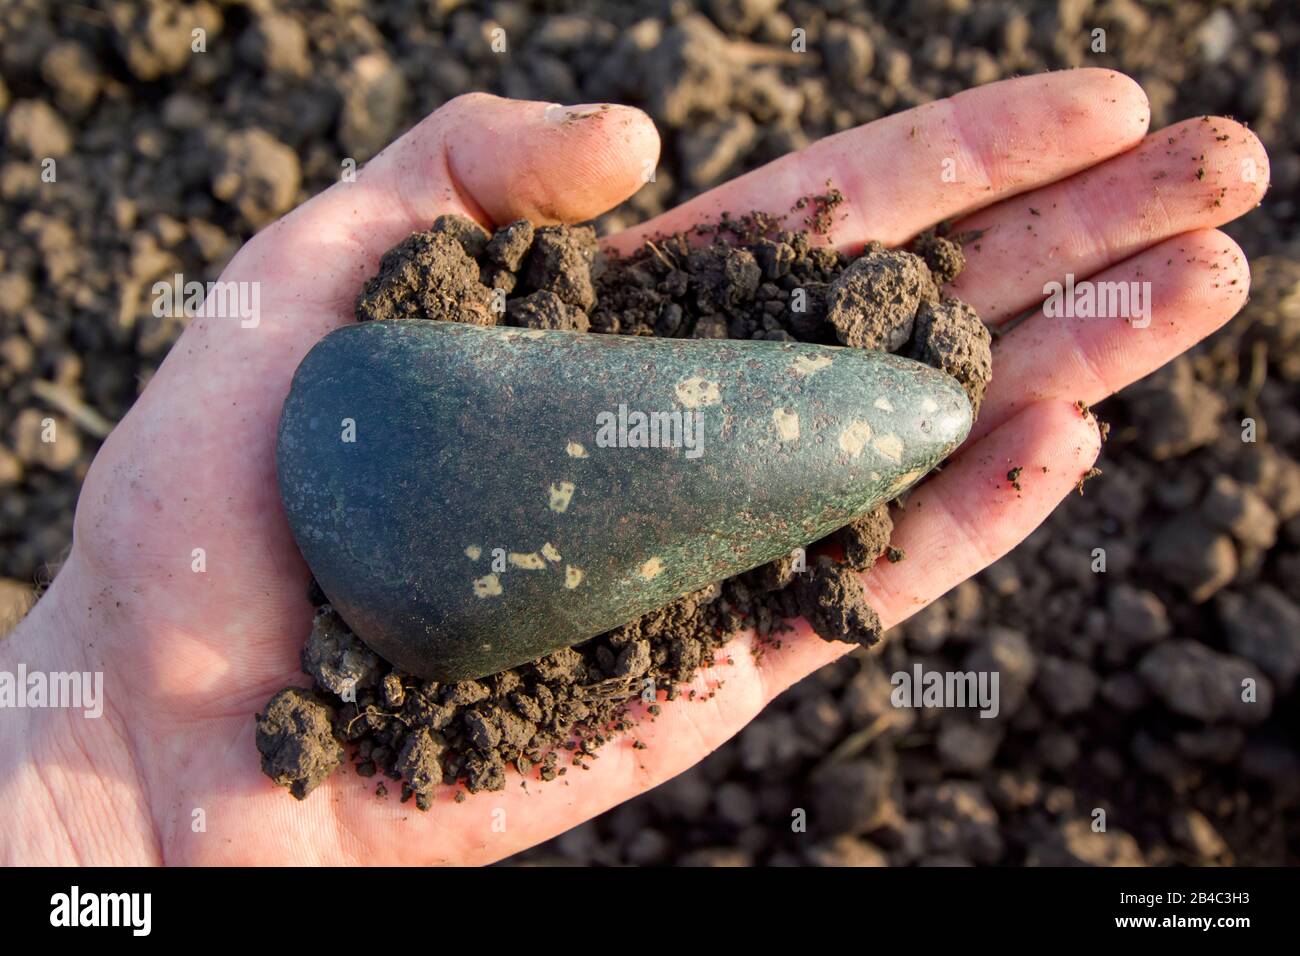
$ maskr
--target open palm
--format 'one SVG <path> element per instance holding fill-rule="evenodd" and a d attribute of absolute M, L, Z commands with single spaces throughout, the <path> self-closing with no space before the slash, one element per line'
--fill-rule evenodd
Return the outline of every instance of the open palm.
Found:
<path fill-rule="evenodd" d="M 588 771 L 524 789 L 513 776 L 506 790 L 455 803 L 442 787 L 430 812 L 375 795 L 373 783 L 340 771 L 300 804 L 262 775 L 253 743 L 253 714 L 285 683 L 305 683 L 297 657 L 310 625 L 307 574 L 280 509 L 273 457 L 276 422 L 295 367 L 316 340 L 352 318 L 352 300 L 387 248 L 443 213 L 465 214 L 490 227 L 524 217 L 540 222 L 589 220 L 634 192 L 658 158 L 658 138 L 647 116 L 628 107 L 566 109 L 473 94 L 450 102 L 379 155 L 351 183 L 339 183 L 254 237 L 231 262 L 223 279 L 260 283 L 261 322 L 250 329 L 231 319 L 195 319 L 94 462 L 78 504 L 73 553 L 44 600 L 0 650 L 0 667 L 103 671 L 107 711 L 99 721 L 64 711 L 33 712 L 0 728 L 0 793 L 11 810 L 0 824 L 0 846 L 14 860 L 205 863 L 478 863 L 494 860 L 546 839 L 681 772 L 739 730 L 784 688 L 849 649 L 814 638 L 801 622 L 782 650 L 755 657 L 739 635 L 728 665 L 696 677 L 717 694 L 675 701 L 630 739 L 612 741 Z M 996 340 L 994 379 L 975 431 L 944 471 L 910 495 L 893 543 L 921 559 L 881 565 L 863 578 L 885 626 L 896 624 L 1008 551 L 1036 527 L 1090 467 L 1100 447 L 1097 428 L 1074 404 L 1096 402 L 1169 360 L 1226 322 L 1246 300 L 1250 274 L 1238 246 L 1214 228 L 1256 205 L 1267 185 L 1267 158 L 1255 136 L 1231 120 L 1197 118 L 1147 136 L 1148 108 L 1140 88 L 1119 73 L 1086 69 L 995 83 L 834 136 L 755 171 L 608 242 L 627 251 L 647 236 L 758 209 L 780 214 L 831 180 L 846 195 L 828 241 L 851 250 L 870 238 L 897 245 L 942 220 L 981 237 L 965 246 L 969 265 L 952 289 L 996 328 L 1040 306 L 1044 283 L 1065 278 L 1151 282 L 1151 323 L 1030 316 Z M 206 570 L 191 570 L 195 548 L 205 551 Z M 1012 465 L 1023 469 L 1017 490 L 1005 478 Z"/>

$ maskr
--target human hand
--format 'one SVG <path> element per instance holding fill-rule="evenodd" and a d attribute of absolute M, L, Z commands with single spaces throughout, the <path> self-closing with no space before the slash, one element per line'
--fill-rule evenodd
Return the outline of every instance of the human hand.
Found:
<path fill-rule="evenodd" d="M 300 804 L 263 777 L 252 741 L 253 714 L 285 683 L 305 683 L 297 656 L 310 625 L 307 574 L 282 513 L 274 473 L 275 426 L 294 368 L 317 339 L 351 319 L 354 296 L 387 248 L 444 213 L 461 213 L 489 226 L 527 217 L 539 223 L 590 219 L 634 192 L 657 161 L 658 139 L 646 115 L 621 107 L 586 111 L 472 95 L 452 101 L 378 156 L 350 183 L 339 183 L 259 234 L 231 262 L 222 280 L 260 283 L 262 320 L 252 329 L 232 319 L 195 318 L 95 461 L 80 495 L 72 556 L 26 621 L 0 647 L 0 670 L 103 671 L 106 709 L 99 720 L 59 710 L 6 711 L 0 717 L 0 842 L 10 862 L 185 863 L 484 863 L 542 841 L 683 771 L 739 730 L 776 694 L 849 648 L 815 638 L 801 621 L 780 652 L 746 654 L 751 635 L 737 637 L 723 686 L 696 703 L 682 697 L 637 730 L 645 750 L 615 739 L 585 773 L 526 791 L 516 786 L 457 804 L 441 794 L 427 815 L 375 794 L 351 773 L 336 773 Z M 1041 304 L 1044 283 L 1065 277 L 1150 282 L 1152 322 L 1139 329 L 1120 319 L 1029 318 L 995 342 L 993 379 L 974 432 L 944 470 L 909 495 L 892 542 L 922 560 L 880 564 L 863 581 L 885 627 L 898 623 L 1009 550 L 1037 526 L 1090 467 L 1100 446 L 1094 421 L 1078 412 L 1166 362 L 1227 321 L 1245 301 L 1249 279 L 1245 257 L 1216 227 L 1256 205 L 1268 182 L 1267 157 L 1254 135 L 1230 120 L 1197 118 L 1147 137 L 1146 98 L 1131 80 L 1106 70 L 1078 70 L 992 84 L 822 140 L 608 241 L 628 251 L 649 235 L 758 209 L 780 214 L 831 180 L 847 197 L 828 240 L 847 250 L 870 238 L 897 245 L 942 219 L 983 236 L 965 249 L 969 264 L 952 289 L 996 328 Z M 1012 463 L 1024 468 L 1019 492 L 1005 480 Z M 195 547 L 205 549 L 206 571 L 190 570 Z M 704 671 L 696 686 L 712 690 L 717 678 Z M 193 832 L 194 811 L 202 809 L 206 830 Z"/>

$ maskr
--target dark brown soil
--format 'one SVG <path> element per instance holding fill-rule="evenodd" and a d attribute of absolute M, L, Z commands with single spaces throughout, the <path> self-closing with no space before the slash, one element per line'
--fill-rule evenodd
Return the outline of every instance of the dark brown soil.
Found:
<path fill-rule="evenodd" d="M 414 234 L 382 257 L 379 274 L 367 282 L 356 303 L 357 320 L 415 318 L 464 322 L 479 325 L 494 325 L 491 290 L 479 282 L 479 266 L 456 235 L 436 229 Z M 484 233 L 476 246 L 481 250 L 486 240 Z M 474 226 L 468 219 L 459 221 Z"/>
<path fill-rule="evenodd" d="M 266 773 L 303 799 L 334 760 L 335 741 L 319 735 L 320 714 L 327 713 L 338 740 L 352 744 L 357 772 L 367 777 L 379 772 L 403 783 L 403 797 L 428 810 L 438 785 L 460 783 L 471 792 L 503 790 L 511 771 L 546 782 L 581 766 L 613 735 L 633 731 L 647 706 L 653 718 L 661 692 L 672 701 L 700 669 L 716 666 L 717 651 L 739 630 L 752 624 L 766 640 L 790 617 L 803 616 L 823 639 L 870 646 L 880 639 L 881 625 L 854 572 L 868 569 L 887 549 L 892 524 L 884 504 L 812 550 L 843 552 L 846 566 L 823 553 L 800 572 L 789 558 L 711 587 L 598 638 L 482 680 L 442 684 L 405 675 L 364 647 L 314 587 L 321 604 L 301 660 L 318 694 L 296 740 L 281 715 L 283 691 L 259 720 L 258 743 Z M 974 311 L 955 300 L 941 300 L 925 259 L 871 243 L 855 258 L 818 246 L 814 232 L 786 230 L 772 217 L 753 217 L 654 240 L 628 258 L 605 260 L 589 227 L 507 225 L 490 238 L 474 222 L 445 215 L 386 254 L 356 301 L 357 320 L 425 319 L 636 335 L 830 342 L 914 352 L 965 375 L 962 383 L 982 393 L 991 373 L 990 336 Z M 945 335 L 911 341 L 918 310 L 934 308 L 952 316 Z M 825 196 L 796 204 L 791 219 L 814 207 L 813 223 L 824 230 L 836 203 Z M 494 310 L 492 287 L 517 291 Z M 945 242 L 929 235 L 922 240 L 931 251 Z"/>
<path fill-rule="evenodd" d="M 344 751 L 336 739 L 333 709 L 309 692 L 298 688 L 286 688 L 275 695 L 268 704 L 266 713 L 257 715 L 256 744 L 262 755 L 262 770 L 280 785 L 288 787 L 295 797 L 303 799 L 338 766 L 344 757 Z"/>
<path fill-rule="evenodd" d="M 857 573 L 852 568 L 835 563 L 830 557 L 822 555 L 806 576 L 795 577 L 794 592 L 799 612 L 819 636 L 826 640 L 855 643 L 867 648 L 874 645 L 881 637 L 881 623 L 875 611 L 868 603 Z"/>
<path fill-rule="evenodd" d="M 888 551 L 893 525 L 887 504 L 883 504 L 840 529 L 837 536 L 843 551 L 843 563 L 853 570 L 864 571 L 872 567 L 880 556 Z M 895 561 L 900 559 L 890 558 Z"/>

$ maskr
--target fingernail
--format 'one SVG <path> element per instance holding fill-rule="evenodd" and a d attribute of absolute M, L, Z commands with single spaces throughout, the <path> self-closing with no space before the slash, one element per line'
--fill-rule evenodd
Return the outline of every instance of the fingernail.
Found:
<path fill-rule="evenodd" d="M 576 122 L 594 116 L 612 109 L 614 105 L 607 103 L 571 105 L 553 104 L 546 107 L 544 118 L 548 123 L 559 124 Z"/>

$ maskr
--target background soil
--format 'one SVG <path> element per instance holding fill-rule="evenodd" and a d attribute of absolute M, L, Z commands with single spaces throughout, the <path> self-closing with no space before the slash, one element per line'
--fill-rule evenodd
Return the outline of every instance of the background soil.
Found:
<path fill-rule="evenodd" d="M 1221 334 L 1098 410 L 1114 424 L 1097 479 L 1016 552 L 894 632 L 880 654 L 859 653 L 793 687 L 744 732 L 693 771 L 517 859 L 530 862 L 747 864 L 1300 862 L 1300 744 L 1296 737 L 1300 648 L 1300 241 L 1295 237 L 1300 119 L 1290 100 L 1300 54 L 1300 18 L 1290 3 L 975 3 L 953 0 L 858 4 L 720 0 L 701 5 L 497 3 L 477 11 L 440 1 L 48 4 L 41 0 L 0 0 L 0 198 L 0 621 L 21 609 L 30 585 L 45 583 L 68 545 L 79 482 L 107 426 L 124 414 L 181 330 L 179 321 L 151 315 L 148 289 L 159 277 L 214 278 L 235 248 L 257 228 L 336 179 L 344 156 L 361 161 L 450 96 L 476 89 L 568 103 L 619 100 L 647 108 L 665 139 L 657 179 L 601 223 L 604 229 L 635 221 L 823 135 L 1002 76 L 1076 65 L 1111 66 L 1136 76 L 1152 101 L 1153 128 L 1196 113 L 1228 113 L 1251 123 L 1270 149 L 1274 184 L 1262 208 L 1228 229 L 1252 258 L 1255 285 L 1246 312 Z M 999 668 L 1003 716 L 982 721 L 965 712 L 894 710 L 887 675 L 919 661 L 929 668 Z M 1223 702 L 1207 691 L 1229 654 L 1251 660 L 1270 677 L 1250 726 L 1228 722 Z M 39 442 L 40 419 L 53 413 L 80 441 Z M 790 808 L 807 807 L 816 832 L 791 833 Z M 207 29 L 207 53 L 191 56 L 188 39 L 195 23 Z M 1107 811 L 1107 836 L 1086 840 L 1095 807 Z M 807 30 L 808 54 L 789 54 L 792 28 Z M 58 160 L 58 183 L 39 181 L 44 157 Z M 1240 421 L 1256 418 L 1260 441 L 1242 443 Z M 1092 29 L 1105 29 L 1108 54 L 1089 52 Z M 504 28 L 510 52 L 491 52 L 491 29 Z M 1091 572 L 1095 547 L 1106 548 L 1107 573 Z"/>

